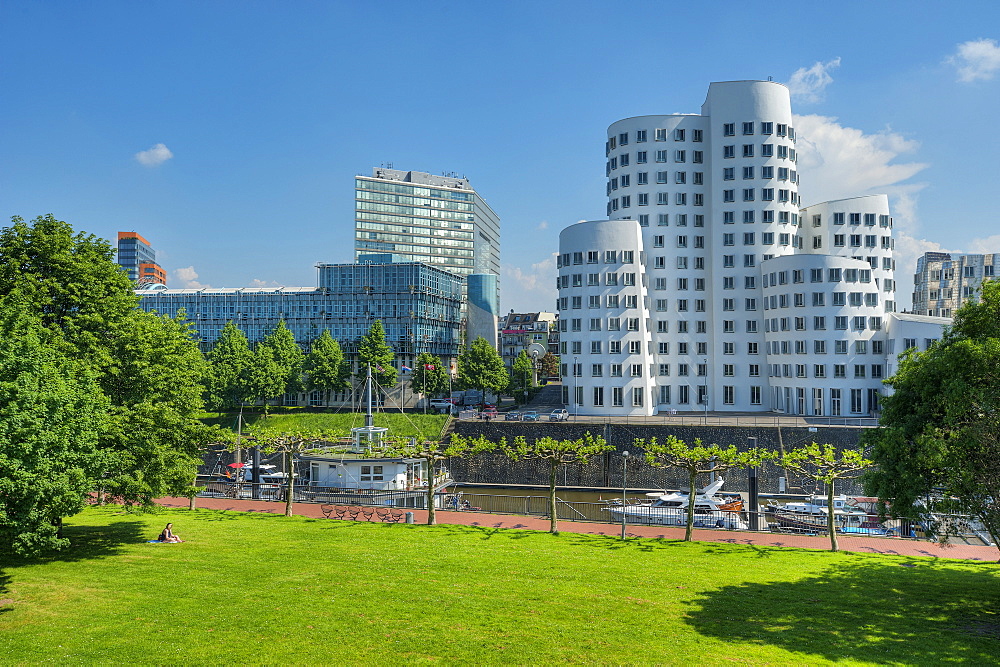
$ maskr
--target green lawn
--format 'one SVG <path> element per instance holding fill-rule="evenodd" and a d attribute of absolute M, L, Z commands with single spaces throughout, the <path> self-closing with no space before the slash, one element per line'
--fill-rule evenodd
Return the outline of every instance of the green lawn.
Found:
<path fill-rule="evenodd" d="M 389 525 L 213 511 L 166 511 L 159 515 L 126 515 L 117 508 L 95 508 L 69 520 L 67 532 L 75 547 L 68 555 L 42 561 L 0 560 L 0 662 L 215 664 L 226 663 L 369 664 L 435 661 L 449 664 L 581 662 L 611 664 L 939 664 L 945 662 L 996 664 L 1000 658 L 1000 572 L 997 565 L 787 549 L 603 537 L 454 526 Z M 146 544 L 169 519 L 187 543 L 175 545 Z"/>
<path fill-rule="evenodd" d="M 298 431 L 315 432 L 319 431 L 349 437 L 351 428 L 364 426 L 365 417 L 363 413 L 352 413 L 312 412 L 298 409 L 280 410 L 265 418 L 260 413 L 244 413 L 244 424 L 251 428 L 265 428 L 273 432 L 289 432 Z M 438 437 L 447 419 L 447 415 L 389 412 L 381 412 L 373 414 L 375 426 L 388 427 L 390 437 L 414 437 L 420 435 L 430 438 Z M 235 429 L 236 415 L 227 413 L 208 413 L 202 421 Z"/>

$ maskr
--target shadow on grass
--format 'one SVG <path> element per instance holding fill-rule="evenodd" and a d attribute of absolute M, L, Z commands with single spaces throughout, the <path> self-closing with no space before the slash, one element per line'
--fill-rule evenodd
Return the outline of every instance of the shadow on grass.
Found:
<path fill-rule="evenodd" d="M 957 661 L 973 664 L 996 664 L 1000 650 L 1000 570 L 985 564 L 948 565 L 930 560 L 861 556 L 837 570 L 793 582 L 753 583 L 725 586 L 691 602 L 693 609 L 686 614 L 686 622 L 703 635 L 734 641 L 775 645 L 790 651 L 816 655 L 828 660 L 885 663 L 928 664 Z"/>
<path fill-rule="evenodd" d="M 70 540 L 70 546 L 63 550 L 32 557 L 22 557 L 9 553 L 0 555 L 0 613 L 11 611 L 15 602 L 9 598 L 9 586 L 12 579 L 10 572 L 24 566 L 57 562 L 73 562 L 110 557 L 121 553 L 124 546 L 143 542 L 149 539 L 147 526 L 139 520 L 112 521 L 109 525 L 64 525 L 63 536 Z"/>

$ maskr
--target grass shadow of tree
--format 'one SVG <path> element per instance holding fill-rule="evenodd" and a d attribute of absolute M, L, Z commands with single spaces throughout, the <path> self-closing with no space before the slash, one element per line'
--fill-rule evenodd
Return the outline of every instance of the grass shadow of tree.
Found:
<path fill-rule="evenodd" d="M 686 614 L 686 622 L 701 634 L 732 641 L 776 645 L 793 652 L 813 654 L 832 661 L 854 661 L 882 663 L 933 664 L 958 660 L 971 664 L 996 664 L 1000 653 L 1000 574 L 994 566 L 975 564 L 962 569 L 931 560 L 865 556 L 842 569 L 792 582 L 750 583 L 725 586 L 691 602 L 692 610 Z"/>

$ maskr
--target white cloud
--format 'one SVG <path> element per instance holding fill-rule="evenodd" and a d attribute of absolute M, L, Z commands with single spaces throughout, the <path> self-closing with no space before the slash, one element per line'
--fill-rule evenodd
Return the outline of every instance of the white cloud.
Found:
<path fill-rule="evenodd" d="M 945 61 L 956 67 L 959 81 L 967 83 L 979 80 L 991 80 L 1000 69 L 1000 46 L 994 39 L 981 39 L 964 42 L 958 45 L 956 53 Z"/>
<path fill-rule="evenodd" d="M 971 241 L 969 251 L 971 253 L 980 253 L 985 254 L 1000 253 L 1000 234 L 982 238 L 978 238 Z"/>
<path fill-rule="evenodd" d="M 555 288 L 557 252 L 540 262 L 532 264 L 529 270 L 524 270 L 520 267 L 504 263 L 501 268 L 501 279 L 504 302 L 501 307 L 505 310 L 512 309 L 518 312 L 552 311 L 555 307 L 557 292 Z"/>
<path fill-rule="evenodd" d="M 160 165 L 173 157 L 173 153 L 162 143 L 158 143 L 149 149 L 135 154 L 135 159 L 141 164 L 148 167 L 155 167 Z"/>
<path fill-rule="evenodd" d="M 884 192 L 896 198 L 894 209 L 898 215 L 912 215 L 915 207 L 915 195 L 925 185 L 903 183 L 927 167 L 925 162 L 894 163 L 900 156 L 917 150 L 919 143 L 889 130 L 867 135 L 860 130 L 840 125 L 835 118 L 817 115 L 794 116 L 798 140 L 799 172 L 805 175 L 799 189 L 807 205 L 830 200 Z"/>
<path fill-rule="evenodd" d="M 537 226 L 536 227 L 537 230 L 544 230 L 548 228 L 549 224 L 547 220 L 542 220 L 544 221 L 539 222 Z"/>
<path fill-rule="evenodd" d="M 174 276 L 181 284 L 183 288 L 198 289 L 207 288 L 211 287 L 197 281 L 198 275 L 193 266 L 175 269 Z"/>
<path fill-rule="evenodd" d="M 839 57 L 825 63 L 817 62 L 810 68 L 800 68 L 793 73 L 787 83 L 791 96 L 797 101 L 801 102 L 814 103 L 821 100 L 824 89 L 834 81 L 830 72 L 840 66 L 841 60 Z"/>
<path fill-rule="evenodd" d="M 249 287 L 260 288 L 281 287 L 282 285 L 273 280 L 269 281 L 258 279 L 252 279 L 250 282 Z"/>

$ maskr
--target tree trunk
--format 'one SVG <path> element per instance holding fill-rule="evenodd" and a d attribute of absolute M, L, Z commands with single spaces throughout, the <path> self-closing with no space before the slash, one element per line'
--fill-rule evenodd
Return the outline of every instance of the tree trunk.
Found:
<path fill-rule="evenodd" d="M 293 516 L 294 479 L 293 458 L 293 453 L 290 451 L 286 451 L 286 458 L 287 468 L 286 499 L 285 516 Z"/>
<path fill-rule="evenodd" d="M 192 482 L 192 490 L 190 491 L 189 502 L 189 510 L 196 510 L 197 484 L 197 477 L 195 477 Z"/>
<path fill-rule="evenodd" d="M 554 459 L 550 463 L 549 488 L 550 533 L 556 535 L 559 533 L 558 526 L 557 503 L 556 498 L 556 484 L 558 464 Z"/>
<path fill-rule="evenodd" d="M 692 467 L 689 471 L 689 492 L 687 512 L 686 529 L 684 541 L 692 541 L 693 537 L 694 512 L 695 508 L 697 470 Z"/>
<path fill-rule="evenodd" d="M 827 522 L 831 543 L 831 551 L 838 552 L 838 545 L 836 529 L 835 525 L 834 506 L 835 484 L 833 480 L 828 481 L 828 491 L 827 495 L 828 503 L 828 522 Z"/>
<path fill-rule="evenodd" d="M 428 515 L 427 525 L 436 525 L 435 496 L 434 461 L 434 459 L 427 459 L 428 465 L 427 496 L 426 500 Z"/>

